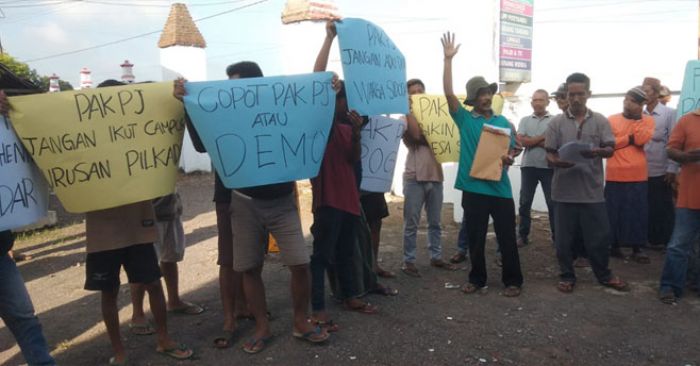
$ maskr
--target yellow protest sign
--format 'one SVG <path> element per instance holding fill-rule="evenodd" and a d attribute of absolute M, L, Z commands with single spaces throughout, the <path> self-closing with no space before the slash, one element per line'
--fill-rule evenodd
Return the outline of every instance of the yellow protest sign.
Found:
<path fill-rule="evenodd" d="M 422 131 L 434 152 L 436 159 L 439 163 L 455 162 L 459 162 L 459 147 L 460 141 L 459 132 L 450 115 L 446 99 L 444 95 L 433 95 L 422 94 L 410 96 L 412 100 L 411 109 L 413 114 L 417 120 Z M 495 94 L 492 100 L 492 108 L 495 114 L 501 114 L 503 109 L 504 99 L 500 94 Z M 465 100 L 465 95 L 461 95 L 457 98 L 461 101 Z M 466 110 L 470 110 L 473 108 L 465 105 Z"/>
<path fill-rule="evenodd" d="M 104 209 L 163 196 L 173 192 L 175 184 L 185 126 L 183 105 L 172 96 L 172 83 L 165 82 L 80 90 L 48 94 L 14 97 L 9 98 L 11 109 L 11 121 L 20 139 L 67 210 L 71 212 L 84 212 Z"/>

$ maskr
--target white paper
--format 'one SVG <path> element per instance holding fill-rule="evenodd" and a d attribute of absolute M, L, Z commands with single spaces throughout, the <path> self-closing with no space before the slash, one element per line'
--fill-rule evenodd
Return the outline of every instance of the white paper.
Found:
<path fill-rule="evenodd" d="M 558 151 L 559 159 L 563 161 L 575 163 L 584 163 L 590 160 L 586 158 L 581 153 L 592 150 L 593 144 L 576 141 L 572 141 L 567 143 L 560 147 Z"/>

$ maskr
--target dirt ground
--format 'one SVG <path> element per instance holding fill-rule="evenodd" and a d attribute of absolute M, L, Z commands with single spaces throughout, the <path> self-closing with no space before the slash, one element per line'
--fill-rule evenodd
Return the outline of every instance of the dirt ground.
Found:
<path fill-rule="evenodd" d="M 206 305 L 207 311 L 199 316 L 170 316 L 168 324 L 174 337 L 196 349 L 194 360 L 176 362 L 155 354 L 155 336 L 131 336 L 127 326 L 131 313 L 128 286 L 122 285 L 120 297 L 122 332 L 132 365 L 480 365 L 488 364 L 523 365 L 700 365 L 700 297 L 692 292 L 676 306 L 662 305 L 655 296 L 663 258 L 660 252 L 650 252 L 651 264 L 643 265 L 617 260 L 610 261 L 613 271 L 632 283 L 632 292 L 621 294 L 605 289 L 596 284 L 590 269 L 578 269 L 579 282 L 573 294 L 565 295 L 556 291 L 557 265 L 547 229 L 546 214 L 535 215 L 532 244 L 520 250 L 525 279 L 523 294 L 518 298 L 501 297 L 500 270 L 496 265 L 495 238 L 489 233 L 487 257 L 490 276 L 488 293 L 469 296 L 445 287 L 447 282 L 461 284 L 466 280 L 468 265 L 453 273 L 430 268 L 425 247 L 426 226 L 420 227 L 418 264 L 424 277 L 410 278 L 399 271 L 402 258 L 402 198 L 389 195 L 391 216 L 384 221 L 380 254 L 383 267 L 398 272 L 397 278 L 382 281 L 401 290 L 399 297 L 370 296 L 369 300 L 382 308 L 379 315 L 364 315 L 347 312 L 330 300 L 330 311 L 342 328 L 326 345 L 314 346 L 295 340 L 291 335 L 291 303 L 288 291 L 289 273 L 273 255 L 268 261 L 264 273 L 275 338 L 266 350 L 256 355 L 247 355 L 240 348 L 255 324 L 242 321 L 234 346 L 224 350 L 213 349 L 212 341 L 221 328 L 221 305 L 219 299 L 215 215 L 212 202 L 213 178 L 207 174 L 181 176 L 177 186 L 185 202 L 184 220 L 188 246 L 185 260 L 180 264 L 181 292 L 184 299 Z M 81 216 L 61 216 L 65 225 L 19 237 L 15 249 L 34 258 L 19 264 L 53 354 L 60 365 L 105 365 L 112 354 L 101 318 L 99 294 L 83 290 L 85 231 Z M 24 362 L 9 330 L 0 321 L 0 365 L 17 365 Z M 451 222 L 452 206 L 446 205 L 443 212 L 443 247 L 446 258 L 454 252 L 459 225 Z M 310 248 L 310 185 L 301 183 L 304 231 Z"/>

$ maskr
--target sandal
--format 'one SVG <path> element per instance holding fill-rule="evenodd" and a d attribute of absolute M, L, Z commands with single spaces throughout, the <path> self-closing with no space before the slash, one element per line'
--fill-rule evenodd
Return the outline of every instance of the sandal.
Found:
<path fill-rule="evenodd" d="M 640 264 L 648 264 L 650 263 L 650 259 L 647 254 L 646 254 L 642 252 L 632 253 L 631 259 Z"/>
<path fill-rule="evenodd" d="M 363 302 L 361 305 L 357 306 L 351 306 L 346 304 L 346 306 L 347 310 L 354 311 L 363 314 L 371 315 L 376 314 L 379 312 L 379 308 L 377 306 L 373 305 L 368 302 Z"/>
<path fill-rule="evenodd" d="M 453 264 L 449 263 L 446 262 L 440 259 L 436 260 L 431 260 L 429 264 L 433 267 L 442 269 L 450 271 L 453 271 L 457 269 L 457 266 Z"/>
<path fill-rule="evenodd" d="M 515 286 L 507 286 L 503 292 L 503 296 L 508 297 L 518 297 L 521 293 L 521 287 Z"/>
<path fill-rule="evenodd" d="M 387 278 L 395 278 L 396 276 L 397 275 L 393 272 L 382 269 L 378 269 L 376 272 L 376 273 L 378 277 Z"/>
<path fill-rule="evenodd" d="M 243 351 L 250 354 L 255 354 L 260 352 L 265 349 L 272 339 L 272 335 L 259 338 L 252 337 L 247 341 L 245 343 L 243 347 Z"/>
<path fill-rule="evenodd" d="M 457 252 L 449 259 L 450 263 L 456 264 L 464 262 L 467 258 L 466 254 L 464 253 Z"/>
<path fill-rule="evenodd" d="M 608 287 L 621 292 L 626 292 L 630 290 L 629 285 L 624 281 L 617 277 L 614 277 L 606 282 L 602 283 L 603 286 Z"/>
<path fill-rule="evenodd" d="M 157 353 L 166 356 L 179 360 L 183 360 L 191 358 L 194 353 L 192 349 L 190 349 L 184 344 L 179 344 L 174 347 L 165 349 L 156 349 Z"/>
<path fill-rule="evenodd" d="M 558 283 L 557 288 L 560 292 L 565 293 L 572 293 L 574 289 L 575 284 L 574 282 L 566 281 L 562 281 Z"/>
<path fill-rule="evenodd" d="M 470 283 L 466 283 L 461 287 L 461 291 L 466 294 L 471 294 L 475 293 L 480 290 L 484 288 L 485 287 L 479 287 L 474 284 Z"/>
<path fill-rule="evenodd" d="M 327 333 L 331 333 L 338 332 L 339 330 L 339 325 L 333 322 L 335 321 L 332 320 L 324 321 L 313 318 L 310 318 L 309 321 L 314 325 L 320 327 L 326 331 Z"/>
<path fill-rule="evenodd" d="M 402 267 L 401 269 L 404 273 L 408 275 L 416 278 L 421 277 L 421 275 L 418 270 L 414 263 L 405 263 Z"/>
<path fill-rule="evenodd" d="M 397 289 L 392 288 L 388 286 L 384 286 L 380 284 L 377 284 L 375 288 L 369 292 L 373 294 L 377 294 L 385 296 L 396 296 L 399 294 L 399 290 Z"/>
<path fill-rule="evenodd" d="M 192 303 L 184 302 L 185 306 L 178 308 L 168 310 L 169 313 L 184 315 L 198 315 L 204 312 L 205 310 L 206 309 L 202 306 L 197 304 Z"/>
<path fill-rule="evenodd" d="M 251 314 L 246 314 L 248 315 L 236 315 L 236 320 L 248 320 L 255 321 L 255 317 Z M 272 316 L 271 312 L 267 311 L 266 314 L 268 320 L 272 320 Z"/>
<path fill-rule="evenodd" d="M 665 291 L 660 293 L 659 298 L 659 299 L 662 303 L 670 305 L 674 305 L 677 304 L 677 299 L 675 295 L 672 291 Z"/>
<path fill-rule="evenodd" d="M 223 349 L 227 348 L 231 346 L 233 342 L 233 338 L 235 333 L 235 330 L 223 330 L 220 336 L 216 337 L 213 341 L 214 345 L 215 348 L 219 349 Z"/>
<path fill-rule="evenodd" d="M 156 332 L 150 322 L 146 322 L 148 323 L 142 324 L 130 323 L 129 325 L 130 333 L 134 335 L 140 336 L 151 335 L 155 333 Z"/>
<path fill-rule="evenodd" d="M 329 334 L 320 326 L 316 326 L 314 330 L 304 333 L 299 332 L 295 330 L 293 332 L 293 337 L 302 340 L 312 343 L 323 343 L 329 338 Z"/>

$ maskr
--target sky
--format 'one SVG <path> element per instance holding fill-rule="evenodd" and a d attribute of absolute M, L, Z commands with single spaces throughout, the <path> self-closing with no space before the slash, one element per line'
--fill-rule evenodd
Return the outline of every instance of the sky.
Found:
<path fill-rule="evenodd" d="M 552 90 L 572 72 L 585 72 L 591 77 L 593 93 L 621 93 L 642 82 L 643 76 L 657 76 L 674 91 L 681 87 L 685 61 L 697 58 L 698 0 L 534 0 L 533 53 L 532 82 L 521 87 L 517 93 L 527 95 L 537 88 Z M 79 70 L 86 66 L 93 71 L 93 82 L 121 76 L 119 65 L 126 59 L 132 61 L 137 80 L 162 80 L 157 42 L 173 0 L 0 0 L 0 39 L 5 51 L 45 75 L 55 73 L 75 86 L 79 85 Z M 498 77 L 493 34 L 499 2 L 491 0 L 335 0 L 342 16 L 366 18 L 384 29 L 406 56 L 408 78 L 421 77 L 426 83 L 428 92 L 441 93 L 442 52 L 439 39 L 444 30 L 454 31 L 462 47 L 454 62 L 456 90 L 461 90 L 468 77 L 479 74 L 493 81 Z M 266 75 L 310 72 L 324 33 L 323 24 L 281 25 L 280 17 L 286 0 L 200 0 L 185 1 L 194 19 L 213 17 L 196 22 L 207 43 L 207 74 L 210 80 L 224 78 L 226 65 L 241 60 L 253 60 L 260 64 Z M 329 68 L 339 71 L 338 54 L 334 51 Z"/>

